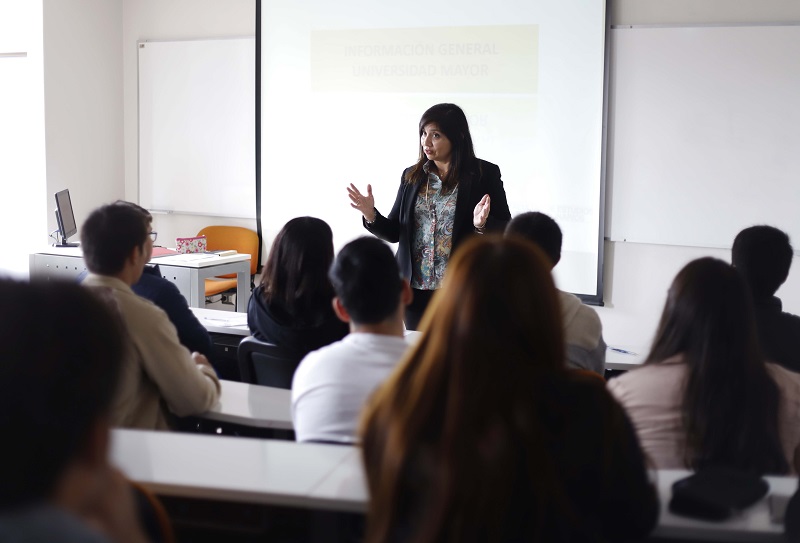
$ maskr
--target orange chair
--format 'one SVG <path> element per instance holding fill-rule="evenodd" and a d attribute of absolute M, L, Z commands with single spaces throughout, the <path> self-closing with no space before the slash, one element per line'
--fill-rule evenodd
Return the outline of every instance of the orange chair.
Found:
<path fill-rule="evenodd" d="M 604 383 L 606 382 L 606 379 L 602 376 L 590 370 L 584 369 L 575 368 L 571 368 L 571 371 L 586 378 L 600 381 Z"/>
<path fill-rule="evenodd" d="M 239 253 L 251 255 L 250 266 L 251 281 L 257 270 L 259 238 L 256 232 L 246 228 L 234 226 L 208 226 L 198 232 L 197 236 L 206 236 L 207 242 L 207 250 L 211 251 L 218 250 L 235 250 Z M 229 274 L 205 280 L 205 296 L 207 297 L 222 293 L 237 287 L 236 274 Z"/>

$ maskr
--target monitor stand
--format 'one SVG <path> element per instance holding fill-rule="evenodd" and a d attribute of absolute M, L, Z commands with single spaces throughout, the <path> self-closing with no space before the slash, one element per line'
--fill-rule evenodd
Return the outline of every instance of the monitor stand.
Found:
<path fill-rule="evenodd" d="M 81 243 L 77 242 L 69 242 L 57 231 L 57 243 L 54 244 L 54 247 L 79 247 Z"/>

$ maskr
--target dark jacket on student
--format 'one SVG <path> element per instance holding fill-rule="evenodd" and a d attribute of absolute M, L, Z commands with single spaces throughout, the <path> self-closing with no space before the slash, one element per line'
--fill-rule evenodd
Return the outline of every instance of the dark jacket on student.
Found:
<path fill-rule="evenodd" d="M 257 339 L 289 349 L 303 356 L 309 352 L 330 344 L 341 339 L 349 333 L 349 325 L 338 319 L 333 311 L 331 303 L 322 304 L 319 309 L 311 314 L 293 317 L 276 304 L 269 305 L 265 302 L 263 285 L 259 285 L 253 291 L 248 304 L 248 324 L 251 334 Z"/>
<path fill-rule="evenodd" d="M 782 311 L 782 301 L 778 298 L 773 296 L 766 298 L 759 298 L 754 300 L 757 328 L 760 342 L 765 358 L 795 372 L 800 372 L 800 317 Z"/>
<path fill-rule="evenodd" d="M 212 354 L 212 344 L 210 336 L 205 327 L 199 321 L 189 307 L 185 297 L 181 293 L 176 285 L 162 276 L 158 265 L 145 266 L 140 280 L 135 284 L 131 288 L 136 294 L 151 301 L 165 312 L 177 330 L 180 342 L 192 352 L 199 352 L 210 358 Z M 78 282 L 82 282 L 87 273 L 83 272 L 78 278 Z"/>

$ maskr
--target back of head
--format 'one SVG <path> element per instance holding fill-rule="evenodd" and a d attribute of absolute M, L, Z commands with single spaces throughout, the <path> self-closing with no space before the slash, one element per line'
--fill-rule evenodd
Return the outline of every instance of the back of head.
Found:
<path fill-rule="evenodd" d="M 118 200 L 113 203 L 113 205 L 122 205 L 129 206 L 138 211 L 145 216 L 148 222 L 152 222 L 153 218 L 151 213 L 145 208 L 133 202 L 128 201 L 124 200 Z"/>
<path fill-rule="evenodd" d="M 26 283 L 0 279 L 0 296 L 3 300 L 0 323 L 0 435 L 5 436 L 0 471 L 0 508 L 16 507 L 48 499 L 65 468 L 82 450 L 91 427 L 106 415 L 115 392 L 122 359 L 122 335 L 118 320 L 90 291 L 70 282 Z"/>
<path fill-rule="evenodd" d="M 364 455 L 371 495 L 368 541 L 388 541 L 404 521 L 402 505 L 410 500 L 425 504 L 424 519 L 413 519 L 418 540 L 456 540 L 467 535 L 456 528 L 479 527 L 490 541 L 505 530 L 501 521 L 520 474 L 520 464 L 547 462 L 536 389 L 563 368 L 564 350 L 558 297 L 545 255 L 531 243 L 522 240 L 488 235 L 469 239 L 451 259 L 442 289 L 436 293 L 421 323 L 422 337 L 387 383 L 376 394 L 365 412 L 363 430 Z M 556 484 L 550 475 L 538 473 L 534 486 L 548 496 Z M 406 484 L 409 473 L 437 474 L 434 480 L 418 481 L 413 490 Z"/>
<path fill-rule="evenodd" d="M 686 465 L 696 469 L 710 464 L 725 465 L 775 473 L 785 471 L 786 467 L 778 436 L 777 423 L 778 395 L 776 386 L 768 374 L 759 349 L 750 294 L 742 279 L 730 265 L 715 258 L 701 258 L 686 265 L 678 274 L 671 285 L 648 362 L 658 362 L 682 353 L 688 369 L 683 405 L 683 420 L 687 435 Z"/>
<path fill-rule="evenodd" d="M 554 267 L 560 261 L 563 236 L 560 227 L 552 218 L 545 214 L 538 212 L 528 212 L 515 216 L 506 227 L 506 235 L 520 236 L 538 245 L 550 259 Z"/>
<path fill-rule="evenodd" d="M 114 203 L 102 206 L 94 210 L 85 221 L 81 229 L 81 243 L 85 262 L 87 267 L 91 272 L 103 275 L 115 275 L 121 271 L 134 248 L 143 247 L 147 239 L 150 219 L 135 206 L 125 203 Z"/>
<path fill-rule="evenodd" d="M 788 235 L 779 229 L 764 225 L 748 227 L 737 234 L 732 247 L 732 264 L 742 275 L 756 298 L 772 296 L 785 281 L 788 276 L 793 256 L 793 251 Z"/>
<path fill-rule="evenodd" d="M 264 286 L 265 299 L 269 303 L 278 303 L 291 315 L 297 315 L 308 309 L 316 307 L 323 303 L 329 306 L 333 293 L 328 276 L 328 271 L 333 260 L 333 236 L 331 228 L 325 221 L 312 217 L 299 217 L 289 220 L 275 238 L 262 273 L 261 282 Z"/>
<path fill-rule="evenodd" d="M 392 252 L 388 245 L 375 237 L 362 237 L 345 245 L 337 255 L 330 270 L 329 276 L 335 293 L 355 324 L 378 324 L 397 312 L 401 295 L 401 278 L 399 268 Z"/>

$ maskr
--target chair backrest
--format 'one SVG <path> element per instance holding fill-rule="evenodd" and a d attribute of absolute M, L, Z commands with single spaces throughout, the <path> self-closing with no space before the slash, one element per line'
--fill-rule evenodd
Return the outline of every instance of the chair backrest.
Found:
<path fill-rule="evenodd" d="M 238 348 L 238 361 L 242 382 L 286 389 L 291 389 L 293 375 L 303 357 L 302 355 L 278 346 L 260 341 L 249 335 L 241 341 Z"/>
<path fill-rule="evenodd" d="M 232 249 L 240 253 L 251 255 L 250 266 L 250 276 L 256 273 L 258 262 L 258 251 L 259 245 L 258 236 L 256 232 L 247 228 L 234 226 L 208 226 L 200 230 L 197 235 L 199 236 L 206 235 L 207 245 L 207 251 Z"/>
<path fill-rule="evenodd" d="M 605 383 L 606 379 L 602 376 L 595 372 L 587 369 L 575 368 L 571 368 L 571 371 L 579 375 Z"/>
<path fill-rule="evenodd" d="M 136 506 L 139 514 L 139 519 L 149 540 L 154 543 L 176 543 L 176 538 L 169 515 L 159 498 L 151 491 L 139 483 L 129 480 L 129 483 L 133 490 L 134 500 Z"/>

